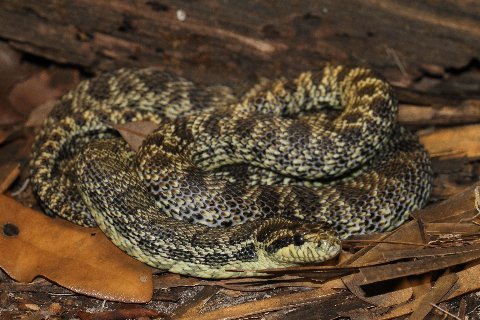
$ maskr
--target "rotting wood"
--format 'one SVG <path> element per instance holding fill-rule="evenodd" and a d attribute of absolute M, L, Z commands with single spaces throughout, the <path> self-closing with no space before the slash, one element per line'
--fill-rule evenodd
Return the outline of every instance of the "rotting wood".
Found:
<path fill-rule="evenodd" d="M 160 65 L 204 81 L 222 82 L 248 78 L 253 72 L 268 75 L 299 68 L 306 69 L 318 68 L 319 61 L 358 62 L 367 61 L 369 65 L 381 71 L 393 80 L 418 77 L 423 74 L 444 74 L 446 69 L 461 68 L 469 64 L 472 59 L 479 58 L 480 46 L 480 29 L 474 15 L 480 15 L 479 9 L 459 1 L 450 3 L 447 11 L 441 3 L 389 1 L 357 1 L 342 3 L 333 0 L 296 3 L 284 2 L 279 5 L 260 5 L 256 2 L 212 1 L 188 2 L 167 0 L 160 3 L 155 1 L 132 1 L 122 0 L 113 2 L 81 1 L 23 1 L 6 0 L 0 6 L 0 36 L 16 49 L 57 62 L 81 66 L 93 72 L 129 65 Z"/>
<path fill-rule="evenodd" d="M 455 106 L 451 105 L 433 105 L 423 106 L 404 104 L 399 106 L 399 121 L 406 125 L 444 125 L 467 124 L 480 122 L 480 100 L 466 100 Z"/>

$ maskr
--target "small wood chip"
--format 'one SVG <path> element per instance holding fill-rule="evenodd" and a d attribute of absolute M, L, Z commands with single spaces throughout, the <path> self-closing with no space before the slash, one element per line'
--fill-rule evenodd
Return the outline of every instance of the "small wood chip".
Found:
<path fill-rule="evenodd" d="M 31 310 L 36 311 L 40 310 L 40 307 L 36 304 L 30 304 L 28 303 L 24 305 L 27 309 Z"/>

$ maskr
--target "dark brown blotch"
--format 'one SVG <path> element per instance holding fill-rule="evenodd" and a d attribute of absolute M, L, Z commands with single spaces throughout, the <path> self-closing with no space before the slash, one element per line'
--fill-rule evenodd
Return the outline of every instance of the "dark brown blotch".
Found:
<path fill-rule="evenodd" d="M 160 94 L 166 92 L 164 91 L 169 91 L 169 85 L 174 82 L 181 80 L 181 79 L 172 74 L 166 72 L 158 71 L 151 71 L 147 72 L 139 72 L 136 76 L 144 85 L 147 89 L 147 90 L 156 94 Z"/>
<path fill-rule="evenodd" d="M 314 216 L 318 209 L 319 205 L 319 198 L 316 192 L 312 189 L 307 187 L 299 186 L 292 186 L 292 191 L 295 196 L 299 211 L 304 215 L 308 216 L 309 215 Z"/>
<path fill-rule="evenodd" d="M 357 92 L 357 96 L 372 96 L 375 92 L 376 91 L 374 86 L 372 85 L 366 85 L 358 88 Z"/>
<path fill-rule="evenodd" d="M 387 115 L 391 113 L 393 111 L 388 108 L 388 103 L 385 98 L 384 98 L 380 96 L 376 96 L 378 97 L 374 97 L 369 106 L 369 107 L 373 112 L 379 116 Z"/>
<path fill-rule="evenodd" d="M 206 190 L 207 186 L 205 178 L 205 173 L 199 168 L 196 166 L 192 165 L 188 167 L 187 167 L 185 171 L 185 181 L 187 181 L 189 185 L 198 187 L 202 190 Z"/>
<path fill-rule="evenodd" d="M 353 84 L 356 84 L 360 82 L 361 81 L 365 80 L 374 76 L 370 70 L 366 69 L 361 69 L 359 72 L 350 78 L 349 77 L 349 81 Z"/>
<path fill-rule="evenodd" d="M 363 118 L 363 114 L 359 112 L 353 111 L 352 112 L 346 113 L 342 118 L 345 122 L 350 123 L 356 123 Z"/>
<path fill-rule="evenodd" d="M 294 144 L 307 145 L 309 141 L 311 134 L 312 129 L 309 124 L 305 121 L 299 119 L 295 121 L 292 121 L 291 125 L 287 128 L 289 143 Z"/>
<path fill-rule="evenodd" d="M 337 81 L 340 83 L 342 83 L 348 75 L 350 73 L 351 69 L 346 67 L 342 67 L 342 68 L 338 74 L 337 75 Z"/>
<path fill-rule="evenodd" d="M 220 133 L 219 121 L 223 118 L 223 114 L 213 113 L 208 116 L 208 118 L 204 121 L 203 125 L 204 127 L 206 132 L 210 134 L 212 136 L 218 136 Z"/>
<path fill-rule="evenodd" d="M 180 118 L 175 121 L 174 134 L 181 139 L 185 141 L 191 142 L 194 141 L 194 137 L 188 125 L 188 119 L 186 118 Z"/>
<path fill-rule="evenodd" d="M 107 73 L 99 76 L 95 78 L 91 79 L 88 87 L 87 94 L 89 95 L 96 100 L 101 102 L 106 100 L 110 98 L 111 97 L 111 93 L 109 81 L 111 77 L 111 74 Z"/>
<path fill-rule="evenodd" d="M 261 190 L 256 200 L 256 204 L 257 204 L 263 213 L 270 214 L 274 214 L 278 212 L 279 208 L 279 203 L 281 198 L 279 193 L 275 189 L 273 186 L 261 186 L 260 190 Z"/>
<path fill-rule="evenodd" d="M 257 123 L 258 119 L 257 118 L 259 117 L 247 117 L 249 118 L 245 118 L 239 119 L 236 123 L 235 128 L 235 132 L 239 133 L 240 138 L 246 138 L 250 137 Z"/>

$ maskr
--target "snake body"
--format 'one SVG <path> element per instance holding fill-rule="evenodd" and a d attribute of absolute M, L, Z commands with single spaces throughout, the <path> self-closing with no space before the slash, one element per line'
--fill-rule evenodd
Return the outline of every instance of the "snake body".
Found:
<path fill-rule="evenodd" d="M 255 275 L 255 270 L 323 261 L 334 257 L 340 250 L 340 239 L 355 233 L 381 232 L 392 229 L 406 220 L 410 212 L 424 205 L 430 193 L 432 174 L 428 156 L 416 138 L 397 123 L 397 103 L 388 84 L 368 69 L 327 65 L 321 70 L 302 73 L 292 81 L 281 79 L 257 85 L 240 99 L 236 99 L 229 88 L 220 86 L 200 87 L 182 78 L 151 68 L 134 70 L 122 69 L 83 82 L 59 101 L 45 122 L 34 143 L 30 165 L 33 188 L 46 212 L 85 226 L 98 225 L 113 242 L 127 253 L 152 266 L 180 273 L 209 278 Z M 147 137 L 137 153 L 133 152 L 111 127 L 115 124 L 146 120 L 159 123 L 158 129 Z"/>

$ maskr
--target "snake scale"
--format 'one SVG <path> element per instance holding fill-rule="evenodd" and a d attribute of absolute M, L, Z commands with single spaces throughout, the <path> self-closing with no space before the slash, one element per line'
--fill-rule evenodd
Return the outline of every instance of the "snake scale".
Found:
<path fill-rule="evenodd" d="M 370 70 L 329 64 L 317 70 L 302 73 L 293 80 L 284 79 L 262 82 L 238 98 L 225 86 L 199 86 L 182 78 L 153 68 L 116 70 L 82 82 L 58 101 L 38 134 L 33 146 L 30 165 L 33 188 L 47 214 L 57 215 L 84 226 L 98 226 L 120 248 L 133 257 L 152 266 L 178 273 L 208 278 L 221 278 L 256 275 L 258 270 L 319 262 L 335 257 L 341 250 L 341 239 L 356 233 L 382 232 L 397 227 L 408 218 L 409 213 L 425 204 L 431 190 L 432 172 L 428 156 L 416 137 L 397 123 L 398 106 L 390 85 Z M 145 139 L 138 152 L 133 152 L 112 127 L 116 124 L 135 121 L 154 121 L 160 126 Z"/>

